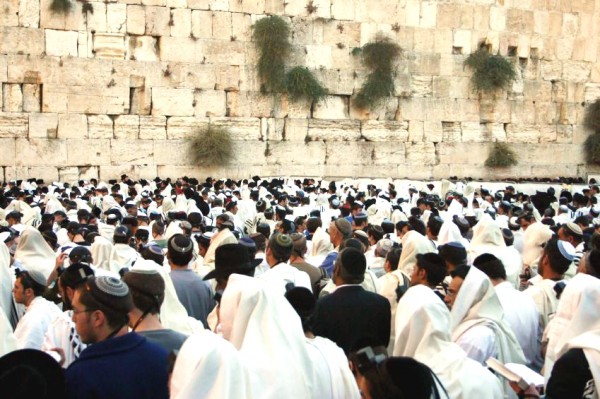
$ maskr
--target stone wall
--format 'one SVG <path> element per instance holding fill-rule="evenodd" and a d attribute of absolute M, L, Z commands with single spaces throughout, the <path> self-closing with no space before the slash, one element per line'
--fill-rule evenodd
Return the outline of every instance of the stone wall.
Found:
<path fill-rule="evenodd" d="M 89 1 L 94 13 L 84 11 L 83 2 L 72 0 L 74 7 L 67 15 L 50 13 L 50 0 L 3 0 L 0 6 L 0 135 L 2 178 L 27 177 L 68 180 L 90 177 L 112 178 L 124 172 L 136 177 L 175 176 L 184 174 L 237 176 L 272 175 L 439 178 L 453 175 L 492 178 L 515 176 L 583 176 L 592 171 L 583 162 L 582 144 L 589 133 L 582 125 L 585 106 L 600 96 L 599 30 L 600 2 L 591 0 L 479 0 L 461 1 L 379 0 L 118 0 Z M 293 48 L 291 65 L 307 65 L 330 92 L 325 102 L 314 104 L 261 95 L 256 70 L 257 52 L 251 40 L 251 25 L 264 15 L 277 14 L 290 21 Z M 394 39 L 404 50 L 395 78 L 396 94 L 381 106 L 371 111 L 358 111 L 351 105 L 368 72 L 352 50 L 374 39 L 380 33 Z M 470 70 L 463 68 L 463 60 L 483 42 L 502 55 L 509 55 L 516 64 L 519 78 L 508 91 L 484 98 L 470 89 Z M 188 165 L 186 139 L 210 124 L 229 127 L 235 139 L 235 160 L 221 168 L 201 168 Z M 518 152 L 520 165 L 499 171 L 482 167 L 493 140 L 510 142 Z"/>

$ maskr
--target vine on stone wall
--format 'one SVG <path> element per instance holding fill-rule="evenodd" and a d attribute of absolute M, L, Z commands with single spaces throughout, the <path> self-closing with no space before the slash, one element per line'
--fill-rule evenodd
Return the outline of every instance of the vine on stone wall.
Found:
<path fill-rule="evenodd" d="M 517 76 L 514 65 L 506 58 L 500 55 L 493 55 L 489 53 L 487 47 L 483 46 L 475 52 L 469 55 L 464 62 L 465 66 L 469 67 L 473 72 L 471 79 L 472 86 L 475 91 L 483 93 L 493 93 L 501 89 L 506 89 L 515 80 Z"/>
<path fill-rule="evenodd" d="M 188 140 L 188 148 L 190 160 L 195 164 L 206 166 L 220 166 L 228 164 L 233 155 L 233 141 L 231 133 L 228 129 L 209 125 L 209 127 L 200 131 L 194 136 Z"/>
<path fill-rule="evenodd" d="M 492 148 L 488 157 L 485 162 L 485 166 L 491 168 L 499 168 L 513 166 L 518 164 L 516 153 L 511 149 L 507 143 L 501 142 L 495 142 Z"/>
<path fill-rule="evenodd" d="M 374 41 L 366 44 L 360 51 L 353 51 L 353 55 L 361 54 L 364 63 L 371 71 L 362 87 L 354 99 L 353 104 L 356 108 L 363 109 L 377 105 L 385 98 L 393 95 L 395 91 L 394 78 L 395 73 L 394 68 L 397 60 L 401 54 L 402 50 L 398 45 L 387 38 L 379 38 Z"/>

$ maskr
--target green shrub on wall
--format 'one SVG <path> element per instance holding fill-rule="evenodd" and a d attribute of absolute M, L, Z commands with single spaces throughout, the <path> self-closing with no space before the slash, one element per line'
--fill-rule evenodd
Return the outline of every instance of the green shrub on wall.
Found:
<path fill-rule="evenodd" d="M 482 47 L 467 58 L 464 63 L 468 67 L 474 72 L 471 78 L 471 83 L 474 90 L 479 92 L 488 93 L 492 93 L 501 89 L 507 89 L 510 85 L 517 77 L 514 65 L 507 59 L 500 55 L 490 55 L 486 47 Z"/>
<path fill-rule="evenodd" d="M 591 129 L 596 133 L 600 133 L 600 99 L 598 99 L 587 107 L 585 114 L 584 123 L 585 126 Z"/>
<path fill-rule="evenodd" d="M 69 0 L 52 0 L 52 1 L 49 7 L 52 12 L 55 13 L 67 14 L 73 7 L 73 3 Z"/>
<path fill-rule="evenodd" d="M 513 166 L 518 164 L 516 153 L 509 147 L 507 143 L 499 142 L 495 142 L 492 148 L 488 157 L 485 162 L 485 166 L 490 168 L 501 167 L 506 167 Z"/>
<path fill-rule="evenodd" d="M 375 41 L 365 44 L 360 52 L 365 66 L 369 68 L 371 72 L 368 76 L 366 81 L 361 88 L 353 102 L 354 106 L 361 109 L 372 107 L 378 104 L 384 99 L 393 95 L 395 91 L 394 80 L 394 70 L 395 64 L 402 51 L 400 47 L 389 39 L 385 38 L 380 38 Z M 359 54 L 355 50 L 352 54 Z"/>
<path fill-rule="evenodd" d="M 258 67 L 258 75 L 262 82 L 261 90 L 263 93 L 270 92 L 278 93 L 285 91 L 285 62 L 291 50 L 291 44 L 289 40 L 290 29 L 287 22 L 279 16 L 270 16 L 259 20 L 254 24 L 252 37 L 255 42 L 259 54 Z"/>
<path fill-rule="evenodd" d="M 600 165 L 600 99 L 598 99 L 587 107 L 584 119 L 584 125 L 594 132 L 588 137 L 584 143 L 584 150 L 586 157 L 587 164 L 593 164 Z"/>
<path fill-rule="evenodd" d="M 286 89 L 290 97 L 293 101 L 303 99 L 313 102 L 317 102 L 323 99 L 327 95 L 327 91 L 320 84 L 306 67 L 295 67 L 286 73 Z"/>
<path fill-rule="evenodd" d="M 209 127 L 188 140 L 188 148 L 190 160 L 195 164 L 206 166 L 221 166 L 229 163 L 233 155 L 233 142 L 230 131 L 224 128 L 216 127 L 208 125 Z"/>

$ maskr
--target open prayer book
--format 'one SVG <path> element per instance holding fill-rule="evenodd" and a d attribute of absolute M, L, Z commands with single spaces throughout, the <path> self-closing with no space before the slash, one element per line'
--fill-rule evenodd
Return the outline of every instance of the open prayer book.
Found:
<path fill-rule="evenodd" d="M 501 362 L 494 358 L 490 357 L 486 362 L 487 366 L 506 379 L 517 384 L 522 389 L 527 389 L 532 384 L 537 387 L 544 387 L 544 377 L 538 373 L 524 365 L 513 363 L 502 364 Z"/>

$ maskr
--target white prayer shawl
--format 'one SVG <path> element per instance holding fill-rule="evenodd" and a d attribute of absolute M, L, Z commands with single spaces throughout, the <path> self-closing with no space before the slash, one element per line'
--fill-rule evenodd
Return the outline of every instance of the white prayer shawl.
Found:
<path fill-rule="evenodd" d="M 561 298 L 558 302 L 556 313 L 553 318 L 549 321 L 544 335 L 544 339 L 547 343 L 546 354 L 544 366 L 544 375 L 546 383 L 550 377 L 552 369 L 558 357 L 557 354 L 561 341 L 563 345 L 571 339 L 582 333 L 584 331 L 571 331 L 571 324 L 580 307 L 584 288 L 588 286 L 594 287 L 598 281 L 596 278 L 586 274 L 580 273 L 570 280 L 561 294 Z"/>
<path fill-rule="evenodd" d="M 98 225 L 98 231 L 100 235 L 111 243 L 113 243 L 114 233 L 116 226 L 101 222 L 99 222 Z"/>
<path fill-rule="evenodd" d="M 110 262 L 110 258 L 113 248 L 113 244 L 108 240 L 101 236 L 97 236 L 99 237 L 95 237 L 94 241 L 91 246 L 91 251 L 93 262 L 96 267 L 107 271 L 111 271 Z"/>
<path fill-rule="evenodd" d="M 54 318 L 58 316 L 61 312 L 59 308 L 53 303 L 39 296 L 34 298 L 28 307 L 24 316 L 19 321 L 14 333 L 17 340 L 19 349 L 35 349 L 40 350 L 44 339 L 44 335 L 48 327 Z"/>
<path fill-rule="evenodd" d="M 378 279 L 378 282 L 381 288 L 380 289 L 379 294 L 386 298 L 390 304 L 391 314 L 391 320 L 394 320 L 398 303 L 397 297 L 398 298 L 396 291 L 399 286 L 406 286 L 405 282 L 410 283 L 410 276 L 407 276 L 399 270 L 395 270 L 385 274 Z M 388 344 L 388 353 L 392 353 L 395 341 L 395 323 L 391 322 L 390 341 Z"/>
<path fill-rule="evenodd" d="M 313 234 L 311 255 L 312 257 L 321 256 L 325 256 L 332 251 L 333 247 L 331 243 L 329 234 L 321 227 L 318 227 Z"/>
<path fill-rule="evenodd" d="M 74 345 L 79 346 L 79 353 L 88 346 L 82 343 L 76 333 L 75 326 L 72 320 L 72 311 L 66 311 L 58 314 L 52 321 L 45 332 L 41 350 L 49 354 L 54 357 L 60 357 L 60 355 L 52 349 L 61 348 L 64 353 L 64 362 L 61 366 L 65 369 L 79 357 L 75 353 Z M 77 339 L 70 336 L 75 333 Z M 75 342 L 70 342 L 72 338 Z"/>
<path fill-rule="evenodd" d="M 116 243 L 113 247 L 111 252 L 109 261 L 110 265 L 110 271 L 114 273 L 119 273 L 120 270 L 124 268 L 128 268 L 132 266 L 134 262 L 138 259 L 139 255 L 135 249 L 126 244 Z"/>
<path fill-rule="evenodd" d="M 20 261 L 24 269 L 39 271 L 47 278 L 55 267 L 55 254 L 51 247 L 46 242 L 39 231 L 32 227 L 28 226 L 23 232 L 20 237 L 14 256 L 16 260 Z"/>
<path fill-rule="evenodd" d="M 523 238 L 523 251 L 522 255 L 523 261 L 523 265 L 532 267 L 533 271 L 537 273 L 537 265 L 540 257 L 543 251 L 542 244 L 544 244 L 551 238 L 553 233 L 548 226 L 541 223 L 533 223 L 525 230 Z"/>
<path fill-rule="evenodd" d="M 460 242 L 467 249 L 469 245 L 469 241 L 462 236 L 458 227 L 451 219 L 444 222 L 441 227 L 439 232 L 437 241 L 439 246 L 451 242 Z"/>
<path fill-rule="evenodd" d="M 209 247 L 204 257 L 204 265 L 214 268 L 215 257 L 216 249 L 220 246 L 225 244 L 236 243 L 238 242 L 236 237 L 233 234 L 228 228 L 224 228 L 212 237 Z"/>
<path fill-rule="evenodd" d="M 163 201 L 161 206 L 158 210 L 165 216 L 167 216 L 168 212 L 174 210 L 175 206 L 174 202 L 173 201 L 170 197 L 171 196 L 164 196 Z"/>
<path fill-rule="evenodd" d="M 220 312 L 220 321 L 224 338 L 231 342 L 239 351 L 243 362 L 248 368 L 250 373 L 250 384 L 254 397 L 263 399 L 278 398 L 321 398 L 320 393 L 314 392 L 314 378 L 324 378 L 313 374 L 311 359 L 306 348 L 306 344 L 299 316 L 278 290 L 269 288 L 266 282 L 246 276 L 232 274 L 229 279 L 221 301 Z"/>
<path fill-rule="evenodd" d="M 497 359 L 503 363 L 516 363 L 525 364 L 525 357 L 519 343 L 510 327 L 504 318 L 504 311 L 489 278 L 477 268 L 471 267 L 457 295 L 450 314 L 450 329 L 452 333 L 452 340 L 458 343 L 463 335 L 467 334 L 469 330 L 478 327 L 486 327 L 493 332 L 495 340 Z M 510 397 L 516 397 L 507 382 L 503 381 L 504 392 Z"/>
<path fill-rule="evenodd" d="M 327 338 L 317 337 L 311 338 L 306 338 L 307 349 L 312 362 L 316 375 L 323 376 L 327 376 L 330 378 L 320 378 L 315 381 L 321 386 L 315 386 L 314 392 L 320 393 L 320 398 L 343 399 L 359 399 L 361 396 L 354 377 L 349 367 L 347 358 L 341 348 Z"/>
<path fill-rule="evenodd" d="M 13 332 L 13 330 L 8 318 L 5 316 L 4 312 L 0 312 L 0 357 L 1 357 L 15 350 L 19 349 L 17 340 Z"/>
<path fill-rule="evenodd" d="M 593 377 L 596 390 L 595 395 L 590 399 L 598 399 L 599 397 L 597 389 L 600 385 L 600 330 L 596 327 L 595 329 L 585 332 L 569 341 L 564 349 L 564 353 L 568 350 L 577 348 L 582 349 L 588 363 L 590 371 Z M 597 310 L 600 305 L 600 301 L 596 299 L 596 303 L 595 304 Z M 595 316 L 598 321 L 598 313 Z"/>
<path fill-rule="evenodd" d="M 286 263 L 280 263 L 268 269 L 269 270 L 257 277 L 265 281 L 272 287 L 279 290 L 282 296 L 286 291 L 286 284 L 291 283 L 298 287 L 303 287 L 309 289 L 312 293 L 312 287 L 309 275 L 305 272 L 298 269 Z"/>
<path fill-rule="evenodd" d="M 163 327 L 188 335 L 200 332 L 204 330 L 204 326 L 200 321 L 189 316 L 185 308 L 178 299 L 171 277 L 167 270 L 163 267 L 150 260 L 140 258 L 134 265 L 133 269 L 156 270 L 161 276 L 165 283 L 165 293 L 164 300 L 160 309 L 160 320 Z"/>
<path fill-rule="evenodd" d="M 13 306 L 13 297 L 12 293 L 13 285 L 13 276 L 10 267 L 10 254 L 7 246 L 2 242 L 0 242 L 0 307 L 3 313 L 9 321 L 13 318 L 12 310 Z M 16 319 L 11 321 L 16 323 Z"/>
<path fill-rule="evenodd" d="M 556 312 L 558 304 L 558 299 L 554 287 L 557 282 L 550 279 L 542 279 L 540 274 L 539 275 L 529 280 L 532 284 L 523 292 L 528 295 L 531 296 L 535 303 L 539 313 L 540 319 L 540 327 L 543 331 L 547 326 L 551 316 Z"/>
<path fill-rule="evenodd" d="M 423 285 L 418 285 L 410 288 L 400 300 L 395 318 L 396 342 L 393 352 L 393 356 L 405 356 L 410 357 L 429 366 L 439 378 L 451 399 L 471 399 L 475 398 L 498 399 L 503 398 L 501 386 L 497 378 L 482 365 L 468 358 L 463 350 L 450 340 L 449 325 L 450 315 L 444 303 L 435 295 L 431 289 Z"/>
<path fill-rule="evenodd" d="M 192 335 L 184 343 L 177 358 L 170 383 L 170 397 L 174 399 L 252 399 L 248 371 L 235 347 L 225 340 L 208 330 L 203 331 Z"/>
<path fill-rule="evenodd" d="M 165 233 L 164 232 L 164 237 L 167 241 L 172 237 L 177 234 L 183 234 L 183 231 L 180 226 L 180 222 L 178 221 L 172 221 L 167 227 Z"/>
<path fill-rule="evenodd" d="M 409 231 L 402 237 L 402 251 L 397 269 L 408 276 L 412 276 L 413 269 L 416 264 L 416 254 L 423 254 L 431 252 L 437 252 L 432 241 L 427 238 L 416 231 Z"/>

